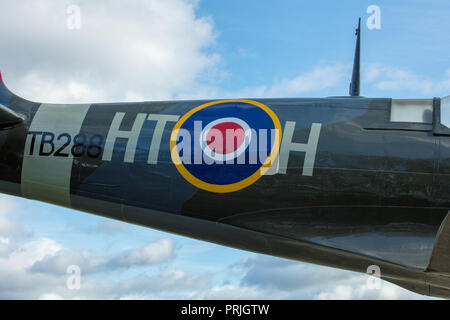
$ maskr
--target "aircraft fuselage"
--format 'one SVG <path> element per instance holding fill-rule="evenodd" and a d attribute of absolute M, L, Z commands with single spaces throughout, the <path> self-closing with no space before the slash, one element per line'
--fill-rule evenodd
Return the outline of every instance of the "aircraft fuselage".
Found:
<path fill-rule="evenodd" d="M 370 264 L 384 265 L 384 277 L 400 284 L 406 279 L 413 278 L 418 291 L 427 293 L 428 284 L 416 272 L 427 270 L 438 231 L 450 207 L 448 175 L 450 171 L 450 137 L 436 133 L 436 106 L 430 123 L 391 122 L 391 99 L 348 98 L 228 100 L 211 104 L 230 103 L 228 112 L 240 112 L 252 104 L 265 106 L 279 121 L 279 136 L 275 134 L 261 143 L 277 149 L 277 153 L 264 171 L 257 173 L 264 165 L 257 160 L 268 155 L 254 155 L 255 163 L 237 163 L 239 156 L 224 160 L 222 164 L 206 163 L 204 147 L 200 148 L 201 157 L 189 156 L 193 163 L 175 164 L 171 141 L 179 142 L 173 128 L 183 126 L 189 119 L 188 115 L 210 101 L 180 101 L 104 104 L 58 105 L 32 103 L 13 95 L 7 106 L 25 117 L 24 123 L 0 131 L 0 192 L 37 200 L 243 249 L 364 272 Z M 248 150 L 242 155 L 249 158 L 260 149 L 261 136 L 253 135 L 254 150 Z M 216 119 L 197 118 L 203 121 L 200 132 Z M 224 183 L 218 171 L 231 180 L 230 184 Z M 408 276 L 397 276 L 398 270 L 407 270 Z M 198 138 L 194 133 L 190 145 L 196 145 Z M 190 160 L 178 150 L 176 157 Z"/>

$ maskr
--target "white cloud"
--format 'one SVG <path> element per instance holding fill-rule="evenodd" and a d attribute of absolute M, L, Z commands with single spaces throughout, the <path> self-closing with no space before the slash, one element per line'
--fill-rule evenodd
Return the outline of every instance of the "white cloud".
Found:
<path fill-rule="evenodd" d="M 42 77 L 39 73 L 39 71 L 29 71 L 20 80 L 19 85 L 20 91 L 23 91 L 26 96 L 30 97 L 30 100 L 41 102 L 41 101 L 48 102 L 70 103 L 81 102 L 103 101 L 107 100 L 107 93 L 103 89 L 90 86 L 86 83 L 75 79 L 68 79 L 63 82 L 57 79 L 53 79 L 50 77 Z"/>
<path fill-rule="evenodd" d="M 150 243 L 143 247 L 139 249 L 133 250 L 120 256 L 115 259 L 114 263 L 120 266 L 124 266 L 149 265 L 153 264 L 160 263 L 169 259 L 173 256 L 174 252 L 175 245 L 174 241 L 170 238 L 166 238 L 156 242 Z"/>
<path fill-rule="evenodd" d="M 53 256 L 62 249 L 61 245 L 51 239 L 43 238 L 41 239 L 25 243 L 11 253 L 6 261 L 4 261 L 4 266 L 17 269 L 18 270 L 25 270 L 30 267 L 35 263 L 44 259 L 49 256 Z"/>
<path fill-rule="evenodd" d="M 259 255 L 253 258 L 246 259 L 232 266 L 232 269 L 240 269 L 244 271 L 244 275 L 242 279 L 241 285 L 256 288 L 262 292 L 269 292 L 283 296 L 287 298 L 324 299 L 424 299 L 428 297 L 417 294 L 385 281 L 381 280 L 379 288 L 372 288 L 367 285 L 368 275 L 342 270 L 271 257 Z"/>
<path fill-rule="evenodd" d="M 78 250 L 58 247 L 58 250 L 37 259 L 30 265 L 30 271 L 37 273 L 65 274 L 67 267 L 71 265 L 78 265 L 84 274 L 87 274 L 141 266 L 149 266 L 159 264 L 166 262 L 174 256 L 175 243 L 171 238 L 167 238 L 154 242 L 150 243 L 141 248 L 123 252 L 117 256 L 109 257 L 95 255 L 86 250 Z M 24 256 L 29 256 L 25 251 Z"/>
<path fill-rule="evenodd" d="M 14 198 L 4 195 L 0 194 L 0 204 L 1 202 L 0 211 L 0 237 L 7 240 L 9 236 L 16 234 L 21 232 L 21 228 L 19 224 L 15 220 L 11 219 L 11 215 L 13 215 L 16 210 L 18 210 L 19 206 L 17 202 Z M 0 242 L 3 243 L 5 242 Z"/>
<path fill-rule="evenodd" d="M 125 100 L 129 97 L 141 97 L 148 100 L 157 99 L 169 99 L 178 92 L 188 90 L 197 84 L 200 78 L 214 72 L 221 56 L 213 52 L 208 52 L 216 37 L 212 20 L 207 17 L 197 17 L 196 12 L 196 2 L 185 0 L 130 0 L 125 7 L 122 1 L 97 1 L 81 0 L 77 2 L 81 10 L 81 30 L 69 30 L 66 26 L 67 15 L 66 10 L 73 1 L 27 0 L 18 2 L 10 0 L 0 2 L 0 25 L 2 29 L 0 36 L 0 43 L 8 43 L 0 52 L 0 60 L 6 67 L 4 74 L 6 80 L 18 94 L 30 99 L 46 102 L 71 102 L 116 101 Z"/>
<path fill-rule="evenodd" d="M 348 286 L 340 285 L 336 287 L 330 292 L 322 292 L 317 295 L 317 299 L 322 300 L 349 300 L 354 298 L 352 294 L 353 290 L 351 286 Z"/>
<path fill-rule="evenodd" d="M 426 299 L 429 297 L 417 294 L 385 281 L 381 281 L 380 287 L 377 289 L 367 287 L 366 282 L 368 277 L 364 275 L 355 276 L 346 278 L 335 286 L 330 286 L 329 288 L 323 289 L 313 297 L 314 299 L 323 300 L 365 300 L 369 299 L 386 300 L 420 299 Z"/>
<path fill-rule="evenodd" d="M 242 284 L 247 285 L 256 286 L 265 289 L 276 289 L 282 291 L 301 290 L 305 291 L 315 287 L 319 284 L 328 283 L 333 283 L 343 278 L 340 272 L 330 272 L 330 268 L 321 267 L 289 260 L 285 260 L 266 256 L 259 255 L 257 257 L 245 260 L 234 266 L 247 271 L 242 279 Z"/>
<path fill-rule="evenodd" d="M 225 300 L 254 300 L 277 299 L 284 299 L 287 295 L 287 293 L 279 292 L 275 292 L 266 290 L 262 290 L 256 287 L 252 287 L 231 285 L 223 285 L 221 286 L 215 286 L 209 289 L 200 292 L 196 291 L 191 293 L 188 298 L 192 299 Z"/>
<path fill-rule="evenodd" d="M 224 91 L 211 85 L 207 85 L 196 87 L 193 91 L 180 93 L 176 98 L 185 99 L 200 99 L 235 98 L 272 98 L 295 97 L 299 97 L 311 94 L 318 96 L 326 95 L 329 90 L 337 88 L 349 75 L 351 71 L 349 67 L 343 64 L 325 64 L 321 63 L 313 68 L 299 73 L 296 77 L 276 80 L 271 85 L 251 86 L 233 91 Z"/>
<path fill-rule="evenodd" d="M 425 95 L 446 95 L 450 90 L 450 69 L 445 70 L 440 77 L 436 79 L 425 76 L 419 75 L 408 69 L 400 67 L 391 67 L 379 64 L 369 64 L 364 72 L 363 83 L 372 86 L 377 89 L 391 93 L 397 91 L 408 91 Z"/>
<path fill-rule="evenodd" d="M 283 79 L 271 87 L 267 88 L 266 92 L 262 93 L 263 96 L 277 97 L 296 96 L 307 93 L 324 91 L 330 88 L 341 84 L 344 79 L 349 76 L 349 70 L 348 66 L 336 64 L 338 65 L 332 65 L 318 66 L 310 71 L 299 74 L 298 76 L 292 79 Z"/>
<path fill-rule="evenodd" d="M 171 239 L 163 239 L 148 244 L 139 249 L 123 251 L 115 255 L 98 256 L 87 250 L 79 250 L 65 247 L 53 239 L 43 238 L 32 240 L 26 237 L 18 238 L 14 233 L 8 237 L 1 236 L 0 249 L 5 251 L 0 252 L 0 273 L 2 280 L 0 284 L 0 299 L 71 299 L 76 298 L 89 299 L 117 299 L 127 295 L 136 296 L 146 295 L 150 292 L 181 290 L 196 288 L 203 283 L 205 285 L 209 284 L 210 275 L 198 275 L 179 270 L 167 270 L 159 272 L 152 276 L 145 276 L 145 272 L 152 270 L 145 268 L 163 264 L 174 255 L 175 242 Z M 6 196 L 2 196 L 2 225 L 14 225 L 21 230 L 21 226 L 11 214 L 16 210 L 17 204 L 13 198 Z M 69 290 L 66 285 L 69 276 L 66 272 L 69 265 L 79 265 L 81 272 L 81 290 Z M 114 280 L 118 274 L 123 276 L 122 272 L 140 265 L 143 275 L 138 277 L 130 276 L 118 282 Z M 100 280 L 90 276 L 91 272 L 103 275 L 110 271 L 116 272 L 114 279 Z"/>
<path fill-rule="evenodd" d="M 341 84 L 344 79 L 348 76 L 348 66 L 341 64 L 336 64 L 332 65 L 328 64 L 321 64 L 311 69 L 300 73 L 293 78 L 286 78 L 275 81 L 275 83 L 271 85 L 265 85 L 257 87 L 251 87 L 245 88 L 236 92 L 231 92 L 227 95 L 242 97 L 280 98 L 285 97 L 299 97 L 308 94 L 317 94 L 317 96 L 323 96 L 324 92 Z"/>
<path fill-rule="evenodd" d="M 57 294 L 53 293 L 46 293 L 48 294 L 44 294 L 39 297 L 38 300 L 62 300 L 65 299 L 61 296 Z"/>
<path fill-rule="evenodd" d="M 0 286 L 0 299 L 71 299 L 75 298 L 90 299 L 117 299 L 128 295 L 135 296 L 146 295 L 151 292 L 160 294 L 180 290 L 198 288 L 209 284 L 210 276 L 194 274 L 179 270 L 168 270 L 160 272 L 153 276 L 142 275 L 125 279 L 117 282 L 111 279 L 103 280 L 97 280 L 88 275 L 92 272 L 103 272 L 116 270 L 119 266 L 115 264 L 115 257 L 98 257 L 87 251 L 79 251 L 63 247 L 55 241 L 50 239 L 40 239 L 27 242 L 19 246 L 7 256 L 0 259 L 0 272 L 2 279 Z M 162 250 L 173 246 L 166 238 L 154 245 L 150 244 L 145 249 L 153 248 L 157 251 L 155 255 L 145 255 L 146 259 L 139 262 L 142 267 L 145 263 L 154 264 L 163 262 L 162 258 L 171 256 Z M 69 290 L 66 285 L 69 276 L 66 272 L 68 265 L 79 265 L 81 272 L 81 290 Z"/>
<path fill-rule="evenodd" d="M 58 275 L 65 274 L 68 266 L 75 265 L 79 267 L 84 274 L 87 274 L 99 271 L 107 266 L 109 261 L 106 257 L 100 257 L 92 254 L 86 250 L 77 250 L 65 248 L 60 248 L 58 251 L 34 262 L 30 267 L 30 271 L 34 273 L 46 273 Z"/>
<path fill-rule="evenodd" d="M 160 273 L 156 276 L 150 277 L 144 276 L 140 276 L 120 282 L 119 289 L 120 293 L 125 296 L 132 294 L 136 295 L 140 293 L 143 294 L 150 292 L 157 294 L 164 295 L 182 290 L 193 289 L 205 289 L 210 283 L 211 279 L 211 275 L 190 273 L 182 270 L 168 270 Z"/>

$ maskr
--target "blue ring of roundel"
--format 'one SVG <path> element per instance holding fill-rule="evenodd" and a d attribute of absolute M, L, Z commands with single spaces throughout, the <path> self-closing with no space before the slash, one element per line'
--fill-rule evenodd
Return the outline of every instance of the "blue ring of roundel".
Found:
<path fill-rule="evenodd" d="M 221 185 L 233 184 L 241 181 L 249 177 L 259 170 L 269 155 L 273 147 L 274 142 L 272 136 L 275 126 L 271 117 L 262 109 L 258 106 L 242 102 L 226 102 L 209 106 L 198 111 L 189 117 L 182 125 L 180 129 L 188 130 L 191 136 L 191 159 L 190 163 L 182 163 L 188 172 L 197 178 L 210 184 Z M 194 163 L 194 150 L 201 150 L 199 142 L 199 135 L 194 136 L 194 121 L 201 121 L 202 129 L 213 121 L 225 117 L 235 117 L 241 119 L 247 123 L 251 129 L 255 129 L 257 136 L 260 129 L 267 129 L 266 149 L 262 156 L 259 151 L 260 143 L 258 136 L 256 147 L 252 147 L 254 141 L 249 145 L 245 151 L 245 164 L 237 164 L 237 159 L 234 159 L 234 164 L 220 163 L 207 164 L 204 160 L 205 155 L 202 150 L 202 163 L 198 164 Z M 257 164 L 250 164 L 249 161 L 250 152 L 256 152 Z M 177 149 L 181 159 L 183 160 L 182 147 L 181 149 L 180 138 L 177 142 Z M 256 139 L 253 135 L 252 139 Z"/>

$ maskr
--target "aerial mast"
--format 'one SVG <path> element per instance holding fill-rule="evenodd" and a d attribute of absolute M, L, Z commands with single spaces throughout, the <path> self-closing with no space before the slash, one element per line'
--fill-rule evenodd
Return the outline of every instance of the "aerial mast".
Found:
<path fill-rule="evenodd" d="M 353 70 L 352 75 L 352 79 L 350 84 L 349 95 L 352 96 L 359 96 L 360 94 L 360 47 L 361 25 L 361 18 L 359 18 L 358 27 L 356 30 L 356 34 L 357 38 L 354 59 Z"/>

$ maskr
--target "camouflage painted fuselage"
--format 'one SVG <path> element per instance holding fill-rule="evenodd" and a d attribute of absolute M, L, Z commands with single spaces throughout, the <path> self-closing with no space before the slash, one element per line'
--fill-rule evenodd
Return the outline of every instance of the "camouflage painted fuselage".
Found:
<path fill-rule="evenodd" d="M 435 134 L 436 124 L 389 124 L 390 99 L 346 98 L 302 99 L 253 99 L 271 109 L 279 119 L 283 133 L 279 160 L 286 163 L 243 189 L 225 193 L 211 192 L 197 188 L 178 171 L 171 158 L 170 137 L 178 118 L 208 101 L 183 101 L 72 105 L 53 105 L 33 103 L 8 93 L 2 86 L 1 103 L 26 118 L 23 122 L 0 131 L 0 192 L 47 202 L 128 222 L 251 251 L 363 272 L 371 265 L 380 265 L 383 278 L 420 293 L 448 297 L 450 288 L 448 259 L 441 258 L 433 269 L 433 247 L 437 241 L 439 228 L 445 229 L 444 220 L 449 209 L 450 137 Z M 316 151 L 306 164 L 307 152 L 297 151 L 292 146 L 309 145 Z M 123 135 L 112 139 L 110 131 L 115 118 Z M 316 142 L 310 140 L 313 124 L 320 125 Z M 293 134 L 287 134 L 287 123 Z M 135 125 L 139 118 L 143 124 Z"/>

